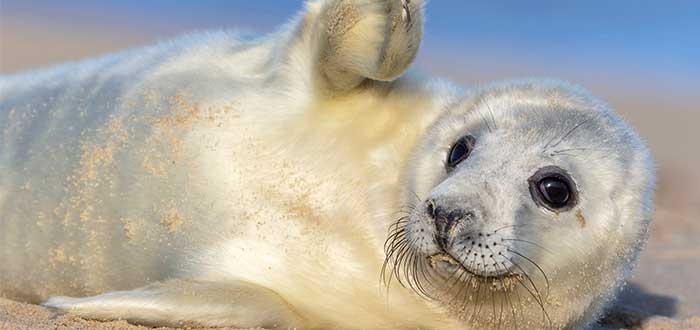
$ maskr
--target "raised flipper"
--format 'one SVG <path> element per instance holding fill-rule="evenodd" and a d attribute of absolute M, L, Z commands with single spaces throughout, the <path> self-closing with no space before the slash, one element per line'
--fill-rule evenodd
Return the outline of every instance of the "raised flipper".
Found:
<path fill-rule="evenodd" d="M 422 6 L 424 0 L 326 0 L 318 3 L 318 8 L 312 8 L 306 19 L 307 31 L 315 41 L 314 45 L 318 67 L 316 71 L 321 77 L 327 91 L 336 92 L 348 91 L 366 79 L 389 81 L 396 79 L 405 71 L 414 60 L 422 38 L 423 20 Z"/>

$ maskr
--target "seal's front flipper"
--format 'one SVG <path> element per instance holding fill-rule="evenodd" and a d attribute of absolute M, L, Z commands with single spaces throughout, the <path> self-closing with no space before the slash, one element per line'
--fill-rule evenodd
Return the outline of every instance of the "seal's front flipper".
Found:
<path fill-rule="evenodd" d="M 301 319 L 291 310 L 289 305 L 277 294 L 269 289 L 245 282 L 221 283 L 178 279 L 150 285 L 130 291 L 116 291 L 85 298 L 53 297 L 45 301 L 42 305 L 74 314 L 87 319 L 108 320 L 122 319 L 137 324 L 152 326 L 206 326 L 213 327 L 230 326 L 242 328 L 262 327 L 267 328 L 292 328 L 302 326 Z"/>
<path fill-rule="evenodd" d="M 423 22 L 423 0 L 327 0 L 312 3 L 309 7 L 310 11 L 305 17 L 301 31 L 309 36 L 299 36 L 300 40 L 311 39 L 314 62 L 318 65 L 314 71 L 319 75 L 325 89 L 334 92 L 345 92 L 357 86 L 365 79 L 384 81 L 393 81 L 403 74 L 415 58 L 422 38 Z"/>

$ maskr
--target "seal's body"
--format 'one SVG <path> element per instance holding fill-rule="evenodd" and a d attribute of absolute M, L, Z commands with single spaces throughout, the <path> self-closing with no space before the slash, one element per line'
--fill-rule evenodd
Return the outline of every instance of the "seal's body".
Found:
<path fill-rule="evenodd" d="M 551 82 L 517 82 L 464 93 L 447 83 L 403 73 L 415 56 L 421 36 L 422 3 L 413 1 L 322 1 L 309 4 L 306 12 L 286 28 L 264 39 L 244 40 L 226 33 L 212 33 L 34 73 L 1 78 L 0 85 L 0 294 L 11 298 L 39 302 L 89 318 L 127 320 L 148 325 L 174 325 L 365 328 L 481 328 L 515 323 L 522 328 L 568 328 L 589 323 L 619 286 L 644 239 L 651 210 L 653 171 L 649 155 L 634 133 L 603 106 L 569 86 Z M 547 205 L 564 187 L 568 197 L 562 207 Z M 476 258 L 465 252 L 471 243 L 482 247 Z M 500 254 L 480 263 L 484 248 Z M 583 157 L 601 158 L 594 167 Z M 589 244 L 602 238 L 608 244 Z"/>

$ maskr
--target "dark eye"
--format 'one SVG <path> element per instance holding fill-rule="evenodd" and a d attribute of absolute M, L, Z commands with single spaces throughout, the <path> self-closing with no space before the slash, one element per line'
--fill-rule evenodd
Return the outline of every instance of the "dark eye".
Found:
<path fill-rule="evenodd" d="M 550 166 L 541 169 L 534 175 L 530 179 L 530 191 L 533 198 L 537 204 L 553 211 L 565 211 L 570 209 L 576 204 L 577 200 L 575 185 L 567 173 L 558 167 Z"/>
<path fill-rule="evenodd" d="M 448 155 L 446 166 L 448 170 L 454 169 L 456 166 L 469 156 L 474 146 L 475 142 L 475 138 L 471 135 L 467 135 L 460 138 L 452 147 Z"/>
<path fill-rule="evenodd" d="M 542 196 L 544 201 L 551 206 L 555 208 L 559 208 L 567 204 L 570 197 L 570 189 L 567 183 L 563 180 L 559 178 L 555 177 L 546 177 L 548 178 L 541 179 L 538 183 L 538 187 L 539 191 Z"/>

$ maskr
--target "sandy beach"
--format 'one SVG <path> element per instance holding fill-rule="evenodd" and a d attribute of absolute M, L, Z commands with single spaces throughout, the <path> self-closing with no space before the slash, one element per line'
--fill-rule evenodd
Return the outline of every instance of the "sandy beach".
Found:
<path fill-rule="evenodd" d="M 0 330 L 86 330 L 90 329 L 99 330 L 139 330 L 150 329 L 169 330 L 173 328 L 154 328 L 132 325 L 124 321 L 101 322 L 84 320 L 70 315 L 57 313 L 39 306 L 26 304 L 0 299 Z M 594 330 L 620 330 L 624 329 L 635 330 L 683 330 L 700 329 L 700 317 L 694 317 L 686 319 L 678 320 L 657 316 L 646 317 L 630 312 L 620 311 L 607 318 L 602 325 Z M 232 330 L 232 328 L 216 328 L 220 330 Z"/>

